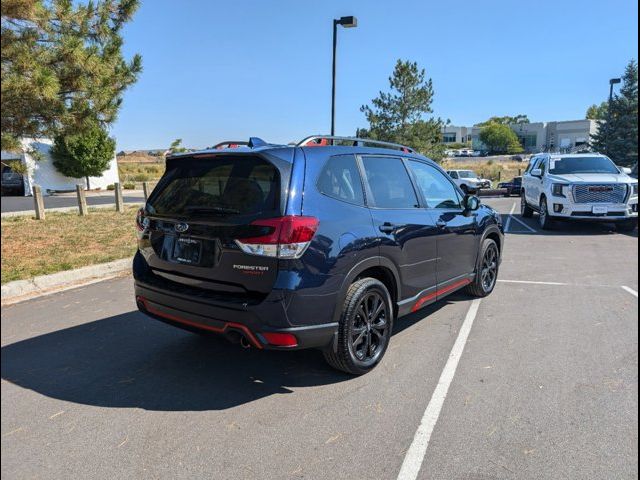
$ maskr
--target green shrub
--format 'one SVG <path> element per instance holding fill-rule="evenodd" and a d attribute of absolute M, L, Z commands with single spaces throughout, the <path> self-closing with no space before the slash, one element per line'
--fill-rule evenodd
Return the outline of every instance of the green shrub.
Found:
<path fill-rule="evenodd" d="M 115 190 L 115 186 L 114 184 L 111 184 L 107 185 L 106 189 L 110 191 L 114 191 Z"/>
<path fill-rule="evenodd" d="M 135 183 L 131 182 L 125 182 L 123 185 L 123 189 L 127 190 L 131 190 L 135 189 L 136 185 Z"/>

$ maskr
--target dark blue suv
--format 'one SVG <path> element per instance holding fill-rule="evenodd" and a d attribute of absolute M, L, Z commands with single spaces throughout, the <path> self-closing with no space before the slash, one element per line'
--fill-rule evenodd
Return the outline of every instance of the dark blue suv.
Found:
<path fill-rule="evenodd" d="M 236 148 L 214 149 L 168 156 L 165 173 L 138 214 L 139 248 L 133 263 L 137 304 L 140 310 L 153 318 L 190 330 L 220 333 L 246 347 L 277 349 L 320 348 L 331 366 L 353 374 L 363 374 L 375 367 L 387 350 L 395 318 L 414 312 L 464 287 L 472 296 L 488 296 L 496 284 L 504 238 L 500 216 L 473 196 L 465 196 L 437 164 L 404 146 L 354 138 L 316 136 L 305 139 L 296 146 L 271 145 L 255 138 Z"/>

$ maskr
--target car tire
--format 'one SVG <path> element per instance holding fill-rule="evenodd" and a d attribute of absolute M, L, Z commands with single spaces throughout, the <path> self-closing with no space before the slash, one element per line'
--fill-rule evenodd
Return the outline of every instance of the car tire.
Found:
<path fill-rule="evenodd" d="M 633 232 L 638 226 L 638 222 L 637 218 L 632 220 L 626 220 L 622 222 L 616 224 L 616 230 L 620 232 Z"/>
<path fill-rule="evenodd" d="M 540 201 L 539 218 L 539 223 L 540 227 L 544 230 L 550 230 L 553 226 L 553 220 L 548 210 L 548 206 L 547 202 L 546 197 L 543 196 Z"/>
<path fill-rule="evenodd" d="M 354 375 L 362 375 L 372 370 L 382 359 L 388 346 L 392 331 L 394 314 L 391 296 L 383 283 L 373 278 L 364 278 L 354 282 L 348 289 L 338 327 L 337 344 L 325 349 L 323 353 L 326 360 L 333 368 Z M 375 344 L 375 349 L 370 348 Z"/>
<path fill-rule="evenodd" d="M 522 191 L 521 196 L 521 216 L 525 218 L 531 218 L 533 215 L 533 210 L 528 204 L 526 200 L 525 193 L 526 192 Z"/>
<path fill-rule="evenodd" d="M 488 296 L 494 289 L 496 284 L 499 271 L 500 261 L 500 250 L 496 242 L 491 239 L 485 239 L 481 247 L 478 266 L 476 270 L 476 274 L 473 282 L 466 287 L 465 291 L 474 297 L 481 298 Z"/>

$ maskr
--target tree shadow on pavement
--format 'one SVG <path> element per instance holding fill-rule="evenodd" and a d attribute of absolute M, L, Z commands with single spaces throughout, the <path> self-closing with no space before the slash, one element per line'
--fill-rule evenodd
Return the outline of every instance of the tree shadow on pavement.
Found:
<path fill-rule="evenodd" d="M 71 402 L 109 408 L 137 408 L 162 411 L 195 411 L 227 409 L 271 395 L 292 393 L 292 388 L 333 384 L 354 378 L 329 367 L 319 350 L 281 351 L 266 351 L 246 350 L 221 338 L 196 335 L 149 319 L 136 310 L 28 339 L 4 346 L 1 351 L 1 372 L 4 380 L 46 396 Z M 394 333 L 403 330 L 443 306 L 447 302 L 440 302 L 397 321 Z"/>

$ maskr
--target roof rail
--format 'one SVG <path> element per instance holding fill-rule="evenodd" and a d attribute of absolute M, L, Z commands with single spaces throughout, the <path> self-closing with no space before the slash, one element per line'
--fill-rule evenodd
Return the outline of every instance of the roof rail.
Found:
<path fill-rule="evenodd" d="M 366 146 L 366 144 L 388 148 L 397 149 L 407 153 L 415 153 L 414 149 L 404 145 L 365 138 L 353 137 L 346 137 L 326 135 L 312 135 L 301 140 L 296 146 L 300 147 L 305 146 L 323 146 L 334 145 L 336 141 L 343 142 L 347 142 L 353 144 L 350 146 Z"/>
<path fill-rule="evenodd" d="M 248 146 L 250 142 L 244 141 L 235 141 L 232 140 L 228 141 L 224 141 L 217 144 L 210 149 L 238 148 L 236 147 L 243 146 Z"/>

